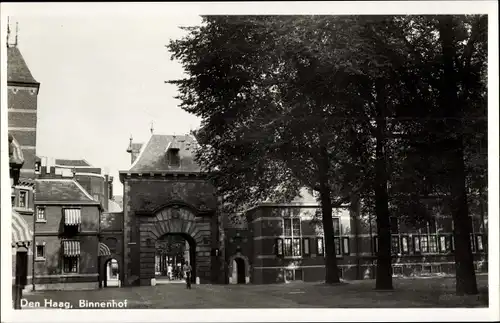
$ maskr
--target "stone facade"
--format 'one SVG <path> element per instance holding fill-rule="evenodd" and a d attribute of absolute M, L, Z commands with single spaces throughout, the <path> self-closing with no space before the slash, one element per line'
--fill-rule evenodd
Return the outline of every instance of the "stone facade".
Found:
<path fill-rule="evenodd" d="M 138 176 L 124 176 L 124 267 L 125 271 L 122 283 L 126 285 L 148 285 L 154 277 L 154 248 L 156 240 L 166 234 L 181 234 L 190 242 L 191 250 L 195 250 L 195 264 L 193 270 L 201 283 L 217 282 L 220 268 L 219 263 L 212 251 L 219 247 L 217 207 L 217 201 L 214 195 L 213 187 L 203 178 L 192 176 L 165 177 L 159 176 L 155 177 L 148 175 Z"/>

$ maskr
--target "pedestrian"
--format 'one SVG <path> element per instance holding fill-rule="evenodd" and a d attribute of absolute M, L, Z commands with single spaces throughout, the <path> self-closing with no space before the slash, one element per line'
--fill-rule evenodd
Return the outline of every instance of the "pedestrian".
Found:
<path fill-rule="evenodd" d="M 186 262 L 184 266 L 184 271 L 186 282 L 186 287 L 187 289 L 191 289 L 191 269 L 192 271 L 190 264 L 189 266 L 189 262 Z"/>

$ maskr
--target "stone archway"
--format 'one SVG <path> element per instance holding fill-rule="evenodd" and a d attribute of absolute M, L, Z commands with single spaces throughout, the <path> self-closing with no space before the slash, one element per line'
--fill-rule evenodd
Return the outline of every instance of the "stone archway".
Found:
<path fill-rule="evenodd" d="M 139 225 L 140 237 L 140 285 L 149 285 L 154 283 L 155 271 L 155 244 L 157 240 L 165 235 L 172 234 L 176 234 L 187 236 L 192 243 L 191 247 L 195 253 L 195 267 L 192 272 L 196 273 L 196 277 L 193 277 L 196 282 L 206 282 L 210 281 L 211 266 L 211 220 L 209 217 L 197 216 L 191 208 L 183 205 L 170 205 L 150 216 L 141 216 Z"/>
<path fill-rule="evenodd" d="M 228 268 L 229 270 L 229 284 L 237 284 L 241 283 L 248 284 L 250 283 L 250 272 L 249 259 L 245 256 L 239 252 L 229 258 Z M 244 266 L 244 271 L 239 271 L 241 264 Z M 244 272 L 244 282 L 239 276 Z"/>

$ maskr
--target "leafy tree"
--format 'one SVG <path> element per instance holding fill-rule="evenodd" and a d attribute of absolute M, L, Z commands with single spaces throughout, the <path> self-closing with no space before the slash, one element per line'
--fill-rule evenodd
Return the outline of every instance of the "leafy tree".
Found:
<path fill-rule="evenodd" d="M 284 201 L 293 199 L 304 186 L 319 192 L 322 211 L 322 219 L 326 248 L 326 283 L 339 282 L 334 245 L 332 209 L 350 202 L 352 193 L 360 189 L 359 180 L 364 172 L 362 140 L 349 140 L 350 137 L 362 137 L 364 133 L 353 119 L 346 115 L 349 111 L 344 90 L 349 84 L 341 79 L 346 74 L 345 54 L 336 56 L 328 54 L 334 40 L 326 37 L 334 34 L 330 30 L 338 31 L 336 39 L 342 46 L 350 38 L 341 30 L 346 22 L 339 22 L 337 26 L 332 26 L 332 21 L 324 17 L 219 17 L 204 17 L 203 27 L 190 29 L 190 34 L 186 38 L 172 42 L 169 47 L 188 73 L 190 78 L 171 82 L 178 85 L 183 109 L 202 117 L 202 130 L 198 134 L 201 139 L 197 159 L 211 177 L 227 205 L 235 211 L 240 207 L 265 200 Z M 327 26 L 328 35 L 320 34 Z M 338 81 L 332 84 L 332 73 Z M 333 64 L 330 60 L 337 57 Z"/>

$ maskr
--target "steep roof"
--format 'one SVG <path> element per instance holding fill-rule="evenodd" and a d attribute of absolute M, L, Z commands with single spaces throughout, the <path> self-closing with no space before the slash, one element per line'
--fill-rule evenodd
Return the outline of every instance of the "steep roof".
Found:
<path fill-rule="evenodd" d="M 73 166 L 77 167 L 82 166 L 84 167 L 91 166 L 86 160 L 82 159 L 72 160 L 74 159 L 55 159 L 55 163 L 56 165 L 65 166 Z"/>
<path fill-rule="evenodd" d="M 15 82 L 24 83 L 39 84 L 32 75 L 21 53 L 17 47 L 7 47 L 7 78 L 8 82 Z"/>
<path fill-rule="evenodd" d="M 107 212 L 121 212 L 123 211 L 120 205 L 115 201 L 110 199 L 109 201 L 108 199 L 108 208 Z"/>
<path fill-rule="evenodd" d="M 99 202 L 95 201 L 81 185 L 72 179 L 38 179 L 36 182 L 36 190 L 37 194 L 36 198 L 37 202 L 67 203 L 80 204 L 99 204 Z"/>
<path fill-rule="evenodd" d="M 196 172 L 200 172 L 200 167 L 194 160 L 194 155 L 193 151 L 196 146 L 196 140 L 191 135 L 182 135 L 178 136 L 153 134 L 147 143 L 142 146 L 141 151 L 129 170 L 129 172 L 164 172 L 169 173 Z M 180 166 L 170 166 L 167 157 L 167 151 L 170 146 L 179 149 L 178 151 L 180 158 Z"/>

